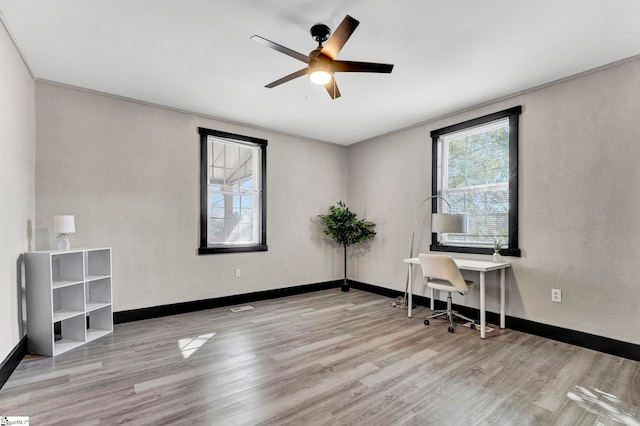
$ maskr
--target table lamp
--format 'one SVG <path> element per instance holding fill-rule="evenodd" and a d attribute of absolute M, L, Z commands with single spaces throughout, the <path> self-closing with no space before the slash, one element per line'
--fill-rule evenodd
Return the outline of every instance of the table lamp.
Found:
<path fill-rule="evenodd" d="M 464 214 L 432 213 L 431 216 L 431 233 L 463 233 L 467 232 L 467 216 Z M 422 202 L 418 208 L 411 241 L 410 257 L 414 257 L 414 243 L 419 221 L 421 217 L 420 212 L 423 206 L 429 201 L 435 198 L 440 198 L 451 208 L 450 204 L 448 202 L 444 197 L 437 195 L 433 195 L 428 197 Z"/>
<path fill-rule="evenodd" d="M 54 217 L 54 232 L 58 233 L 56 240 L 57 248 L 61 250 L 68 250 L 71 248 L 70 241 L 68 234 L 75 233 L 75 223 L 73 215 L 58 215 Z"/>
<path fill-rule="evenodd" d="M 431 231 L 437 233 L 467 233 L 467 222 L 465 214 L 454 214 L 436 213 L 432 213 L 432 222 Z"/>

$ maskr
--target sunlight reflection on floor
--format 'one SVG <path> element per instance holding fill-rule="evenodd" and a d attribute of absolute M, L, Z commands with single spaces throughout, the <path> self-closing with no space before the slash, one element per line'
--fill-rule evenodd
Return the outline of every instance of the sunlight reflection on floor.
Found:
<path fill-rule="evenodd" d="M 179 339 L 178 343 L 178 347 L 184 359 L 186 359 L 190 356 L 209 340 L 216 333 L 212 333 L 190 338 Z"/>
<path fill-rule="evenodd" d="M 596 388 L 590 390 L 582 386 L 576 385 L 573 390 L 567 393 L 567 397 L 575 402 L 582 408 L 591 413 L 607 417 L 615 421 L 624 425 L 635 426 L 640 426 L 640 421 L 634 416 L 629 408 L 624 405 L 626 404 L 614 395 L 602 391 Z"/>

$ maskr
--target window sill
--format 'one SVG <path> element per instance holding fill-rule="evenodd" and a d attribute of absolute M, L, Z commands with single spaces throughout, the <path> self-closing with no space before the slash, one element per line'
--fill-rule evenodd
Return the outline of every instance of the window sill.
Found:
<path fill-rule="evenodd" d="M 268 251 L 268 245 L 256 245 L 254 246 L 241 246 L 233 247 L 229 246 L 225 247 L 200 247 L 198 250 L 198 255 L 220 254 L 231 253 L 253 252 Z"/>
<path fill-rule="evenodd" d="M 484 254 L 489 255 L 493 255 L 494 251 L 492 248 L 463 247 L 459 246 L 450 246 L 436 245 L 432 244 L 429 248 L 431 252 L 444 252 L 461 253 Z M 502 249 L 498 252 L 503 256 L 521 257 L 521 249 Z"/>

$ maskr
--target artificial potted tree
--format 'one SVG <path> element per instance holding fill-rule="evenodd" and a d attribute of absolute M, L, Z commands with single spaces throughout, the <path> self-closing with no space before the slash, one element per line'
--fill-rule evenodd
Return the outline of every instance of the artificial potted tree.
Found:
<path fill-rule="evenodd" d="M 334 240 L 343 247 L 344 259 L 344 279 L 340 289 L 344 292 L 349 292 L 349 285 L 347 281 L 347 247 L 351 245 L 365 242 L 372 239 L 377 233 L 374 231 L 375 223 L 366 220 L 357 218 L 357 214 L 349 210 L 344 202 L 339 201 L 336 206 L 329 206 L 329 214 L 318 216 L 324 227 L 323 232 Z"/>

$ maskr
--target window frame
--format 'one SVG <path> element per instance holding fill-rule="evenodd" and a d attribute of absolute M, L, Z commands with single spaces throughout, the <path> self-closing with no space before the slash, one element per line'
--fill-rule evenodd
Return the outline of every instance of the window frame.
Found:
<path fill-rule="evenodd" d="M 431 132 L 432 146 L 432 196 L 432 213 L 438 212 L 438 146 L 438 140 L 445 135 L 482 125 L 508 117 L 509 121 L 509 181 L 508 248 L 500 249 L 500 254 L 507 256 L 521 257 L 521 251 L 519 247 L 518 228 L 518 156 L 519 134 L 519 117 L 522 111 L 522 106 L 517 106 L 508 109 L 435 130 Z M 485 247 L 442 245 L 438 243 L 437 233 L 432 233 L 430 251 L 487 254 L 493 254 L 493 248 Z"/>
<path fill-rule="evenodd" d="M 267 140 L 248 136 L 241 135 L 199 127 L 198 131 L 200 135 L 200 245 L 198 251 L 198 255 L 246 252 L 268 251 L 266 230 L 267 218 L 266 200 L 267 178 Z M 209 212 L 208 189 L 208 136 L 229 140 L 229 142 L 250 143 L 259 147 L 261 156 L 260 161 L 260 180 L 260 225 L 259 240 L 258 244 L 240 245 L 223 245 L 212 247 L 208 245 L 208 216 Z"/>

